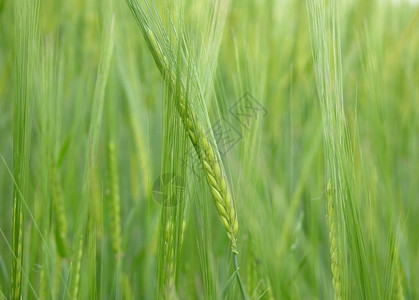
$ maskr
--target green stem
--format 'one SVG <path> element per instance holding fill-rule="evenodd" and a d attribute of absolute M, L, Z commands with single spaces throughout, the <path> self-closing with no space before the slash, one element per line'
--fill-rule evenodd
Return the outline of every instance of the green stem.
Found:
<path fill-rule="evenodd" d="M 247 294 L 241 279 L 239 269 L 237 257 L 237 253 L 234 253 L 233 251 L 233 258 L 235 271 L 237 271 L 237 278 L 239 286 L 243 299 L 248 300 L 246 299 L 250 299 L 249 298 Z"/>

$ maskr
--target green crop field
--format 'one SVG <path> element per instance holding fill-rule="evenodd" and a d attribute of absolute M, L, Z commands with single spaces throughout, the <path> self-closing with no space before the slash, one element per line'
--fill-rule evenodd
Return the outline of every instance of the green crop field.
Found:
<path fill-rule="evenodd" d="M 0 299 L 129 299 L 320 299 L 353 300 L 362 299 L 419 299 L 419 2 L 403 0 L 0 0 Z"/>

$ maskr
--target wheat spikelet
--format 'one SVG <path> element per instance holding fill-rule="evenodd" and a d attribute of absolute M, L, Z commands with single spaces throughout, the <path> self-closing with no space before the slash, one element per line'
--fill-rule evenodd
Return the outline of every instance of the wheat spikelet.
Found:
<path fill-rule="evenodd" d="M 331 262 L 332 280 L 333 286 L 335 293 L 335 299 L 339 300 L 342 299 L 341 292 L 340 275 L 338 261 L 338 252 L 336 238 L 336 227 L 334 217 L 334 211 L 333 198 L 331 182 L 330 179 L 327 186 L 327 214 L 329 230 L 330 255 Z"/>
<path fill-rule="evenodd" d="M 118 174 L 116 158 L 115 151 L 115 146 L 113 141 L 110 141 L 108 147 L 108 159 L 110 182 L 110 202 L 111 210 L 110 208 L 111 222 L 111 235 L 112 247 L 115 253 L 117 258 L 121 255 L 121 240 L 120 201 L 119 189 Z"/>

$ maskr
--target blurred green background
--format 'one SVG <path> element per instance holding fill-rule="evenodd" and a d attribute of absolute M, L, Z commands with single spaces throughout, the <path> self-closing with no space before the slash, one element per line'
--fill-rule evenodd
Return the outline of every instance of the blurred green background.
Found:
<path fill-rule="evenodd" d="M 213 132 L 233 195 L 239 223 L 238 243 L 240 274 L 251 299 L 388 299 L 419 299 L 419 233 L 419 47 L 419 7 L 417 3 L 372 0 L 322 1 L 283 0 L 233 1 L 166 1 L 146 1 L 152 8 L 149 18 L 167 30 L 168 42 L 176 54 L 188 52 L 205 98 L 194 105 L 207 131 Z M 0 0 L 0 299 L 113 299 L 240 299 L 239 289 L 232 276 L 234 272 L 228 238 L 220 222 L 200 163 L 172 107 L 176 97 L 166 86 L 126 1 L 69 0 Z M 331 240 L 326 188 L 330 178 L 334 192 L 340 292 L 332 285 Z M 165 173 L 180 175 L 183 193 L 176 198 L 179 204 L 173 207 L 164 206 L 155 194 L 163 188 L 156 183 Z M 187 69 L 180 58 L 172 68 Z M 343 120 L 332 119 L 341 111 Z M 320 86 L 327 87 L 323 95 Z"/>

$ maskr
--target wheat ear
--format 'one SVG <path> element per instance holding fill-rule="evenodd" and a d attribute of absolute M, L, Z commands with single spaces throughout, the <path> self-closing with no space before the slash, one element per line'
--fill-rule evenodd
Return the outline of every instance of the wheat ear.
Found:
<path fill-rule="evenodd" d="M 165 299 L 175 299 L 175 277 L 174 270 L 175 272 L 174 251 L 174 226 L 172 220 L 168 220 L 166 224 L 164 240 L 164 245 L 165 251 L 164 251 L 167 261 L 165 277 Z"/>
<path fill-rule="evenodd" d="M 117 259 L 119 259 L 122 252 L 121 249 L 121 237 L 120 204 L 119 183 L 117 165 L 114 142 L 110 140 L 108 147 L 108 163 L 109 167 L 110 189 L 110 202 L 111 210 L 110 208 L 111 220 L 111 237 L 112 247 L 115 253 Z"/>
<path fill-rule="evenodd" d="M 83 236 L 80 236 L 80 239 L 76 255 L 76 259 L 73 276 L 72 286 L 71 295 L 71 299 L 74 300 L 78 299 L 79 284 L 80 278 L 80 273 L 82 260 L 83 252 Z"/>
<path fill-rule="evenodd" d="M 399 251 L 399 239 L 395 238 L 393 243 L 391 245 L 391 252 L 392 260 L 394 260 L 395 267 L 394 282 L 394 296 L 393 298 L 397 300 L 403 300 L 405 299 L 404 295 L 402 277 L 403 279 L 403 276 Z"/>
<path fill-rule="evenodd" d="M 400 263 L 399 259 L 397 262 L 395 278 L 396 287 L 395 292 L 395 299 L 398 300 L 403 300 L 405 299 L 403 290 L 402 277 L 402 272 L 400 264 Z"/>
<path fill-rule="evenodd" d="M 238 255 L 236 235 L 238 231 L 238 222 L 231 194 L 228 188 L 226 177 L 217 159 L 217 155 L 218 151 L 216 147 L 213 148 L 192 108 L 187 101 L 187 93 L 185 93 L 185 88 L 181 79 L 176 77 L 176 75 L 169 64 L 169 60 L 163 53 L 160 46 L 153 33 L 147 25 L 147 18 L 144 12 L 135 0 L 127 0 L 128 5 L 133 13 L 151 52 L 160 72 L 163 76 L 166 84 L 171 91 L 177 91 L 177 100 L 175 105 L 184 127 L 195 150 L 203 166 L 208 184 L 210 188 L 222 225 L 226 230 L 231 243 L 231 250 L 233 254 L 234 267 L 237 271 L 237 277 L 239 285 L 243 298 L 247 299 L 248 297 L 242 283 L 238 270 L 237 253 Z M 168 47 L 169 54 L 173 53 L 170 47 Z"/>
<path fill-rule="evenodd" d="M 335 299 L 340 300 L 342 299 L 341 293 L 340 276 L 338 261 L 338 252 L 336 238 L 336 228 L 334 216 L 334 209 L 332 187 L 330 179 L 327 186 L 327 215 L 329 230 L 330 255 L 331 262 L 332 280 L 333 286 L 335 293 Z"/>
<path fill-rule="evenodd" d="M 68 254 L 67 249 L 67 220 L 66 218 L 64 200 L 60 188 L 58 177 L 54 164 L 53 164 L 51 168 L 52 193 L 53 197 L 53 205 L 55 221 L 55 237 L 57 249 L 59 253 L 62 257 L 67 257 Z"/>
<path fill-rule="evenodd" d="M 208 184 L 216 206 L 222 224 L 226 231 L 231 243 L 231 250 L 233 254 L 233 261 L 235 270 L 237 270 L 237 277 L 240 290 L 244 299 L 248 298 L 240 276 L 237 256 L 238 252 L 236 235 L 238 231 L 238 222 L 231 194 L 228 188 L 226 177 L 217 159 L 215 152 L 217 149 L 214 150 L 194 112 L 188 103 L 183 85 L 177 86 L 176 76 L 168 64 L 168 60 L 162 53 L 153 33 L 147 28 L 147 32 L 151 50 L 154 50 L 154 54 L 159 60 L 157 64 L 170 89 L 174 90 L 179 89 L 179 100 L 176 106 L 184 127 L 188 134 L 190 140 L 203 166 Z"/>
<path fill-rule="evenodd" d="M 218 162 L 217 157 L 201 125 L 187 101 L 184 87 L 181 84 L 179 92 L 179 100 L 176 106 L 178 112 L 181 118 L 184 127 L 188 134 L 190 140 L 200 159 L 205 171 L 207 181 L 210 187 L 211 192 L 222 223 L 231 242 L 231 248 L 233 253 L 237 253 L 236 236 L 238 229 L 238 223 L 231 195 L 223 172 Z M 152 49 L 159 60 L 157 64 L 167 83 L 171 89 L 175 90 L 177 86 L 176 76 L 169 66 L 167 58 L 162 54 L 161 49 L 156 41 L 153 33 L 147 27 L 147 34 L 151 43 Z"/>
<path fill-rule="evenodd" d="M 133 300 L 135 299 L 130 283 L 128 275 L 124 274 L 122 276 L 122 299 L 127 300 Z"/>

